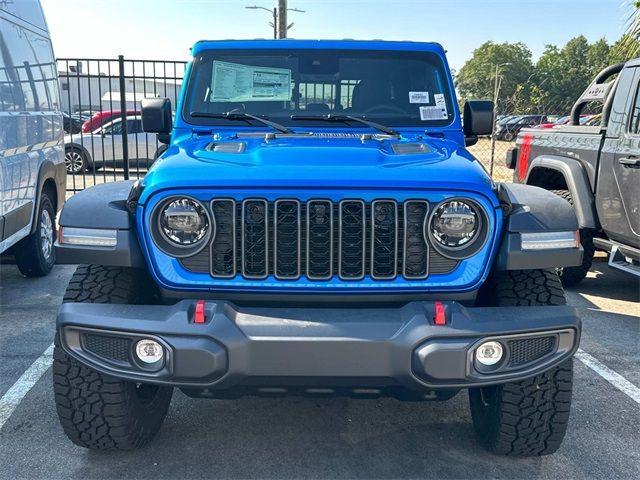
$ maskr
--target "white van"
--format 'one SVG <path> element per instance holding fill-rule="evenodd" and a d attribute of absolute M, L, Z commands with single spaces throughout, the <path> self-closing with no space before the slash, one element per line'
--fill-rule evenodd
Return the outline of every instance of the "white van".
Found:
<path fill-rule="evenodd" d="M 45 19 L 39 0 L 21 0 L 17 2 L 0 2 L 0 254 L 4 252 L 13 254 L 18 267 L 23 274 L 29 276 L 40 276 L 48 274 L 55 262 L 54 242 L 56 233 L 55 218 L 65 199 L 66 175 L 64 160 L 63 122 L 61 113 L 56 64 Z"/>

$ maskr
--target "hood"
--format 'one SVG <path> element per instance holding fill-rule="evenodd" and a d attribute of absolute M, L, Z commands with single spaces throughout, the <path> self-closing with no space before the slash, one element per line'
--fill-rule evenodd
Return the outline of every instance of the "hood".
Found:
<path fill-rule="evenodd" d="M 235 188 L 311 188 L 438 189 L 452 189 L 472 191 L 488 194 L 492 186 L 491 179 L 473 156 L 454 141 L 420 135 L 399 138 L 330 132 L 310 135 L 278 135 L 274 138 L 264 135 L 189 136 L 174 139 L 173 143 L 151 169 L 144 180 L 145 190 L 143 197 L 154 191 L 170 188 L 226 187 Z"/>

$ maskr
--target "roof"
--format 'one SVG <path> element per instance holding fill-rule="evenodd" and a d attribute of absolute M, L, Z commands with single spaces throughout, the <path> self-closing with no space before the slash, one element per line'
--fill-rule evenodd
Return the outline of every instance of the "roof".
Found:
<path fill-rule="evenodd" d="M 351 39 L 335 40 L 269 39 L 237 40 L 202 40 L 195 43 L 191 50 L 194 56 L 203 51 L 208 50 L 237 49 L 340 49 L 367 50 L 388 50 L 411 51 L 428 51 L 444 55 L 444 49 L 439 43 L 431 42 L 395 41 L 373 40 L 355 40 Z"/>

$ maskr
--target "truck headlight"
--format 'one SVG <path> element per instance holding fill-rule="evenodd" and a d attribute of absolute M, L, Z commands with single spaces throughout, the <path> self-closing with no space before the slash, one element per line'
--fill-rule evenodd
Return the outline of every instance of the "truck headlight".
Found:
<path fill-rule="evenodd" d="M 215 223 L 204 205 L 194 198 L 183 196 L 169 198 L 162 202 L 155 208 L 152 216 L 151 231 L 154 243 L 164 252 L 173 257 L 187 257 L 197 253 L 206 246 L 208 240 L 215 232 Z"/>
<path fill-rule="evenodd" d="M 431 220 L 431 229 L 433 237 L 441 244 L 446 247 L 453 248 L 461 247 L 466 244 L 475 236 L 478 231 L 478 215 L 472 206 L 465 202 L 460 200 L 455 200 L 442 203 L 437 207 Z"/>
<path fill-rule="evenodd" d="M 159 218 L 161 230 L 168 240 L 180 246 L 190 246 L 196 244 L 204 238 L 209 228 L 209 222 L 203 206 L 195 200 L 188 198 L 180 198 L 172 201 L 166 205 L 161 213 Z"/>
<path fill-rule="evenodd" d="M 429 237 L 434 248 L 447 257 L 459 259 L 466 258 L 474 254 L 480 249 L 486 238 L 487 228 L 486 218 L 481 207 L 471 200 L 459 198 L 444 201 L 437 205 L 431 215 L 425 232 Z"/>

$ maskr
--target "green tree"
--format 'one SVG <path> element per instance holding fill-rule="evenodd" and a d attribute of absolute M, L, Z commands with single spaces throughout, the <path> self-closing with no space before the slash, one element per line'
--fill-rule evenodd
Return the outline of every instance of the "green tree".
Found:
<path fill-rule="evenodd" d="M 634 0 L 631 4 L 626 33 L 622 37 L 612 48 L 612 63 L 622 62 L 640 56 L 640 0 Z"/>
<path fill-rule="evenodd" d="M 500 68 L 501 79 L 500 98 L 501 100 L 498 104 L 498 111 L 504 111 L 505 104 L 517 96 L 526 93 L 519 85 L 526 84 L 534 72 L 531 56 L 531 51 L 522 43 L 496 43 L 488 41 L 476 49 L 471 57 L 458 72 L 456 78 L 456 86 L 462 99 L 477 98 L 493 99 L 495 79 L 496 65 L 508 63 Z"/>

